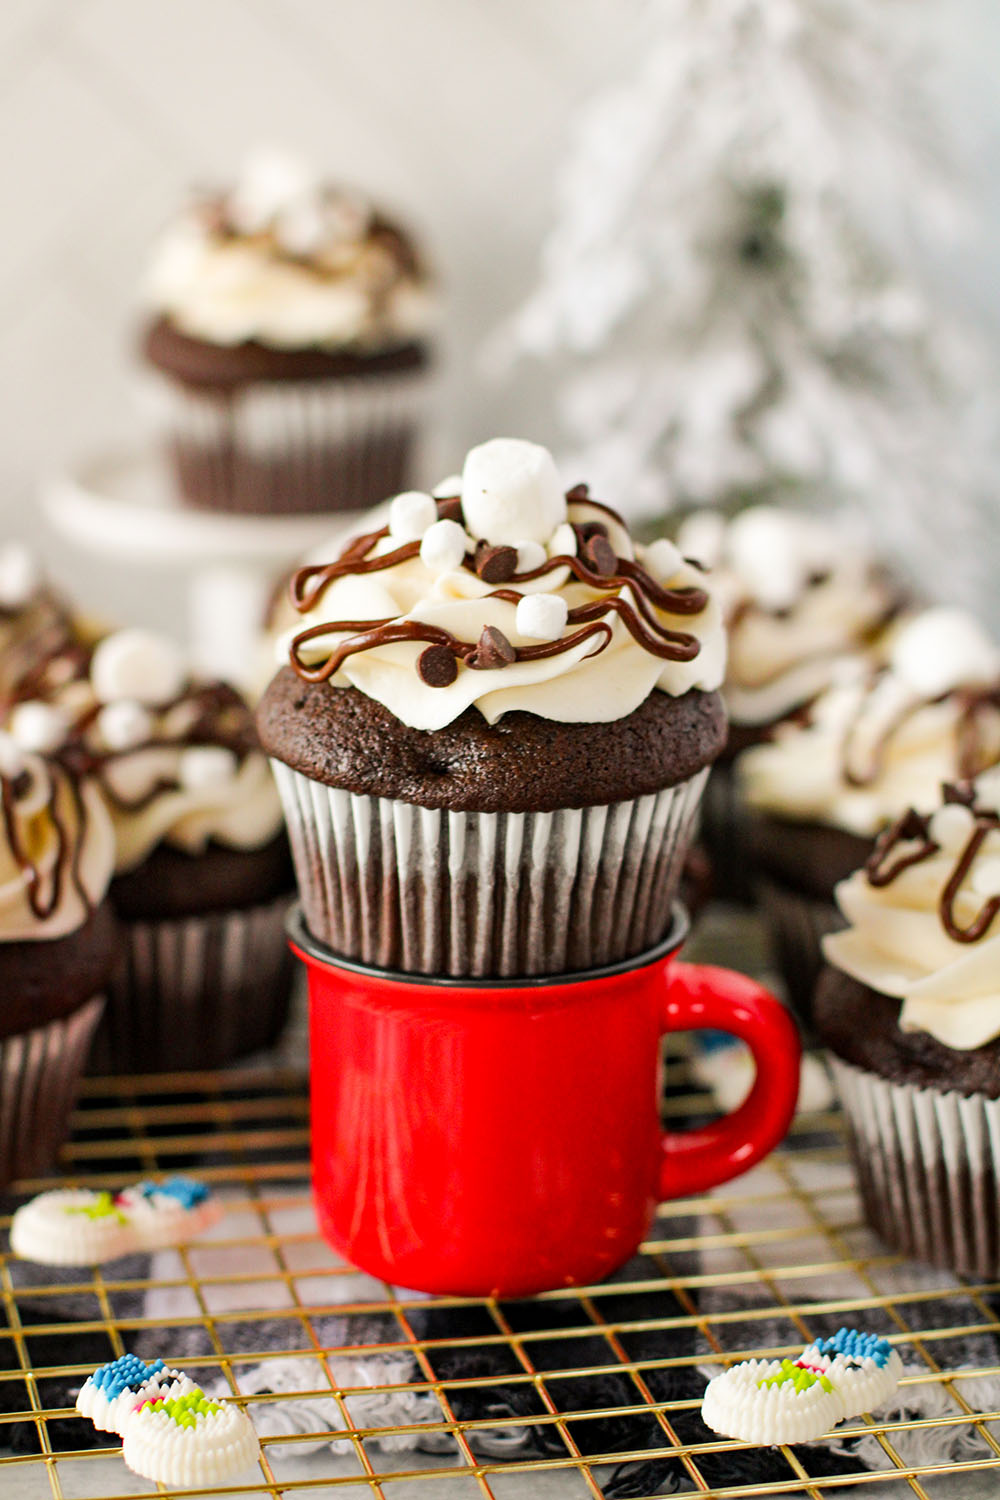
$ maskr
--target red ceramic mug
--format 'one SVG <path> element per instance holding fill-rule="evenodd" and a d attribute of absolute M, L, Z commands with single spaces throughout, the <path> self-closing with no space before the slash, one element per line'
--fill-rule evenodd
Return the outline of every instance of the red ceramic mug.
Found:
<path fill-rule="evenodd" d="M 688 923 L 679 908 L 670 936 L 655 948 L 620 964 L 577 974 L 508 980 L 472 980 L 403 975 L 341 958 L 311 937 L 297 908 L 288 925 L 293 948 L 309 970 L 313 1172 L 319 1227 L 332 1246 L 354 1265 L 393 1284 L 428 1292 L 515 1296 L 599 1280 L 627 1260 L 648 1232 L 657 1201 L 701 1192 L 748 1169 L 782 1139 L 794 1110 L 800 1076 L 797 1030 L 782 1005 L 755 981 L 731 971 L 676 960 Z M 750 1096 L 735 1113 L 685 1134 L 663 1133 L 658 1118 L 658 1043 L 666 1032 L 705 1028 L 732 1032 L 750 1045 L 758 1071 Z"/>

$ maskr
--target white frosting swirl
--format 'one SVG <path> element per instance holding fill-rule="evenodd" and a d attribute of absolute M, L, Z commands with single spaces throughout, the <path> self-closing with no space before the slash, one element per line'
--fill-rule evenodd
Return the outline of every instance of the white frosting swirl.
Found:
<path fill-rule="evenodd" d="M 872 836 L 907 808 L 934 804 L 941 784 L 963 775 L 961 740 L 966 717 L 961 697 L 962 689 L 976 690 L 1000 684 L 1000 654 L 971 617 L 965 617 L 962 631 L 950 633 L 944 616 L 953 622 L 955 612 L 933 610 L 914 617 L 895 632 L 889 666 L 874 674 L 861 658 L 841 658 L 834 666 L 835 683 L 814 702 L 807 725 L 781 724 L 772 742 L 751 748 L 740 757 L 738 771 L 746 798 L 755 808 L 792 820 L 830 824 L 861 836 Z M 973 724 L 979 747 L 975 771 L 1000 760 L 1000 708 L 986 702 Z M 935 664 L 927 660 L 934 641 L 962 643 L 950 659 L 943 651 Z M 908 666 L 915 638 L 928 645 L 922 657 L 923 671 L 914 675 Z M 917 682 L 926 672 L 937 691 L 932 699 Z"/>
<path fill-rule="evenodd" d="M 714 691 L 721 683 L 725 666 L 725 634 L 719 607 L 710 592 L 705 607 L 696 615 L 671 614 L 649 606 L 661 626 L 696 636 L 700 649 L 690 662 L 664 660 L 638 643 L 617 614 L 605 616 L 612 634 L 606 648 L 594 653 L 601 638 L 592 636 L 558 654 L 490 669 L 460 668 L 449 686 L 432 686 L 421 679 L 417 664 L 427 642 L 404 641 L 378 645 L 347 657 L 331 682 L 334 687 L 352 685 L 383 704 L 402 722 L 420 730 L 440 730 L 473 704 L 491 724 L 516 709 L 561 722 L 607 722 L 631 714 L 655 689 L 678 697 L 693 688 Z M 462 566 L 435 572 L 419 555 L 380 571 L 342 576 L 329 584 L 309 613 L 303 614 L 278 643 L 278 662 L 287 662 L 290 640 L 312 626 L 333 621 L 416 621 L 448 631 L 461 641 L 476 643 L 487 625 L 497 628 L 515 648 L 539 646 L 538 622 L 509 600 L 488 597 L 498 588 Z M 658 583 L 671 589 L 706 587 L 705 574 L 683 561 L 672 543 L 662 541 L 635 548 L 625 527 L 586 499 L 566 506 L 569 523 L 603 522 L 617 557 L 640 562 Z M 634 607 L 635 593 L 628 585 L 599 590 L 574 578 L 566 566 L 532 580 L 515 580 L 508 586 L 522 596 L 552 595 L 570 609 L 614 595 Z M 321 660 L 354 632 L 328 632 L 299 647 L 300 659 L 307 665 Z M 547 638 L 563 638 L 579 630 L 558 606 L 545 606 Z M 576 552 L 576 535 L 564 520 L 547 542 L 548 556 Z M 400 543 L 389 535 L 373 546 L 371 557 L 395 550 Z M 513 439 L 509 443 L 520 486 L 523 480 L 521 445 Z M 518 487 L 518 507 L 528 504 Z"/>
<path fill-rule="evenodd" d="M 278 168 L 272 159 L 252 158 L 228 197 L 219 205 L 219 223 L 203 208 L 189 212 L 167 230 L 154 253 L 143 291 L 147 306 L 185 333 L 226 347 L 252 340 L 274 347 L 378 350 L 425 336 L 434 322 L 435 306 L 425 275 L 391 238 L 379 232 L 372 207 L 355 196 L 329 189 L 302 169 Z"/>
<path fill-rule="evenodd" d="M 79 786 L 80 806 L 67 772 L 35 755 L 19 755 L 4 735 L 5 751 L 0 778 L 10 811 L 0 818 L 0 943 L 61 938 L 80 928 L 105 895 L 114 867 L 114 837 L 107 811 L 94 785 L 85 781 Z M 37 874 L 36 900 L 41 916 L 31 902 L 32 870 Z"/>
<path fill-rule="evenodd" d="M 818 517 L 768 506 L 755 506 L 743 511 L 727 524 L 715 513 L 696 512 L 681 526 L 677 541 L 682 552 L 713 568 L 713 582 L 722 601 L 729 627 L 729 662 L 724 692 L 731 720 L 754 727 L 780 721 L 831 684 L 836 658 L 866 643 L 891 611 L 896 593 L 886 575 L 876 567 L 868 553 L 839 528 Z"/>
<path fill-rule="evenodd" d="M 120 873 L 138 866 L 161 841 L 192 854 L 202 853 L 212 841 L 234 849 L 257 849 L 276 837 L 282 825 L 280 800 L 264 755 L 242 747 L 250 727 L 250 709 L 233 693 L 213 703 L 211 685 L 200 685 L 189 677 L 179 650 L 165 638 L 140 630 L 123 630 L 103 638 L 92 654 L 90 675 L 67 683 L 49 704 L 20 703 L 9 716 L 8 729 L 14 738 L 35 732 L 39 718 L 63 724 L 63 745 L 81 739 L 83 751 L 95 760 L 94 778 L 107 800 L 116 847 L 115 870 Z M 47 748 L 56 755 L 63 746 L 47 742 Z M 228 747 L 239 742 L 241 754 Z M 26 738 L 22 748 L 34 748 Z"/>
<path fill-rule="evenodd" d="M 951 1049 L 968 1051 L 1000 1036 L 1000 917 L 995 918 L 979 941 L 958 942 L 947 933 L 939 913 L 941 899 L 972 828 L 974 819 L 967 809 L 950 805 L 939 808 L 931 823 L 931 836 L 942 845 L 939 852 L 902 871 L 884 887 L 873 887 L 862 870 L 837 886 L 836 899 L 850 926 L 823 939 L 824 953 L 832 964 L 874 990 L 902 1000 L 899 1023 L 903 1031 L 923 1030 Z M 990 831 L 958 888 L 953 910 L 959 925 L 967 928 L 991 896 L 1000 896 L 1000 831 Z M 978 780 L 977 805 L 1000 808 L 1000 776 L 995 772 Z"/>

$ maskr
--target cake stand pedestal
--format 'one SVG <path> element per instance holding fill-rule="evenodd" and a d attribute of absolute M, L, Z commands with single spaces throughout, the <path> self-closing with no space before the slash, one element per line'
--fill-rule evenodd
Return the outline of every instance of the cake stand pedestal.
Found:
<path fill-rule="evenodd" d="M 102 455 L 46 483 L 41 498 L 49 524 L 66 540 L 90 554 L 150 568 L 176 570 L 186 599 L 186 632 L 196 668 L 206 675 L 222 677 L 245 689 L 257 687 L 262 672 L 261 632 L 267 604 L 276 581 L 306 553 L 328 541 L 333 549 L 341 535 L 355 525 L 360 512 L 286 516 L 264 516 L 201 511 L 180 506 L 166 465 L 151 451 L 130 451 Z"/>

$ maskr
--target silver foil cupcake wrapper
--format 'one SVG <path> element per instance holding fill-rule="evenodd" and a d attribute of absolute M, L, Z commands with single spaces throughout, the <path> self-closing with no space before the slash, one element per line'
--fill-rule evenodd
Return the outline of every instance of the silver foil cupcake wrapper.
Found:
<path fill-rule="evenodd" d="M 989 1281 L 1000 1277 L 1000 1102 L 981 1094 L 966 1096 L 956 1092 L 895 1083 L 831 1056 L 835 1080 L 848 1121 L 850 1142 L 867 1221 L 888 1245 L 913 1258 Z"/>
<path fill-rule="evenodd" d="M 409 972 L 467 976 L 516 976 L 571 971 L 619 961 L 656 943 L 667 931 L 706 771 L 661 792 L 606 806 L 541 813 L 478 813 L 428 809 L 395 800 L 358 795 L 324 785 L 272 761 L 285 812 L 307 926 L 314 935 L 345 956 Z"/>
<path fill-rule="evenodd" d="M 178 1071 L 218 1067 L 275 1043 L 287 1019 L 294 969 L 283 928 L 289 897 L 255 907 L 182 918 L 122 923 L 122 953 L 109 986 L 107 1012 L 94 1048 L 92 1072 L 125 1072 Z"/>
<path fill-rule="evenodd" d="M 0 1040 L 0 1186 L 15 1178 L 37 1176 L 52 1167 L 59 1148 L 69 1133 L 70 1117 L 94 1033 L 105 1004 L 103 996 L 91 999 L 64 1018 L 54 1020 L 30 1031 L 15 1034 Z"/>
<path fill-rule="evenodd" d="M 420 466 L 419 445 L 434 379 L 426 368 L 375 376 L 249 385 L 230 395 L 198 391 L 157 375 L 146 375 L 140 387 L 141 404 L 172 456 L 183 493 L 197 507 L 255 512 L 272 511 L 294 513 L 364 509 L 407 487 Z"/>

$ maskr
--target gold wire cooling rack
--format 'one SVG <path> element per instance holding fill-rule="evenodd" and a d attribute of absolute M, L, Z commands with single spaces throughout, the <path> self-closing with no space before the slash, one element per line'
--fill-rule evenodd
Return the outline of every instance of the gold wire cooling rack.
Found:
<path fill-rule="evenodd" d="M 515 1303 L 417 1297 L 371 1280 L 338 1261 L 316 1232 L 309 1201 L 307 1083 L 300 1072 L 253 1071 L 87 1081 L 60 1167 L 66 1184 L 114 1188 L 145 1175 L 194 1169 L 224 1196 L 228 1212 L 212 1236 L 128 1275 L 113 1268 L 56 1277 L 2 1255 L 0 1277 L 6 1320 L 0 1387 L 0 1493 L 2 1500 L 74 1500 L 154 1494 L 359 1497 L 424 1500 L 599 1500 L 611 1475 L 660 1457 L 676 1461 L 674 1487 L 729 1500 L 754 1495 L 834 1496 L 850 1490 L 923 1497 L 1000 1495 L 1000 1367 L 965 1357 L 968 1348 L 996 1347 L 1000 1284 L 972 1285 L 898 1261 L 862 1226 L 837 1114 L 799 1115 L 787 1145 L 749 1175 L 704 1198 L 662 1205 L 650 1239 L 616 1280 Z M 657 1399 L 657 1380 L 672 1370 L 704 1373 L 745 1356 L 794 1354 L 832 1319 L 887 1332 L 904 1357 L 911 1397 L 935 1395 L 931 1417 L 857 1420 L 837 1432 L 843 1446 L 866 1439 L 880 1462 L 859 1472 L 824 1472 L 822 1453 L 806 1467 L 801 1449 L 772 1450 L 779 1478 L 748 1475 L 746 1460 L 756 1451 L 729 1440 L 685 1441 L 698 1398 Z M 66 1393 L 99 1362 L 134 1348 L 141 1338 L 144 1352 L 220 1380 L 247 1409 L 276 1397 L 246 1392 L 247 1371 L 291 1357 L 312 1361 L 314 1385 L 293 1394 L 301 1430 L 263 1440 L 259 1472 L 225 1489 L 168 1491 L 132 1477 L 113 1446 L 88 1450 Z M 365 1396 L 419 1396 L 435 1404 L 436 1421 L 386 1428 L 351 1416 L 360 1388 L 345 1382 L 345 1359 L 405 1356 L 408 1374 Z M 520 1394 L 535 1439 L 530 1446 L 484 1455 L 480 1438 L 488 1428 L 495 1442 L 525 1429 L 526 1417 L 496 1415 L 489 1398 L 500 1388 Z M 645 1422 L 643 1445 L 594 1452 L 593 1432 L 633 1432 Z M 705 1110 L 705 1098 L 672 1090 L 667 1108 L 677 1116 Z M 441 1376 L 442 1356 L 458 1352 L 465 1360 L 461 1377 Z M 611 1408 L 592 1393 L 612 1373 L 618 1382 Z M 17 1184 L 19 1197 L 53 1185 L 48 1179 Z M 630 1495 L 646 1494 L 640 1466 Z M 195 1335 L 200 1352 L 177 1358 Z M 328 1415 L 309 1424 L 317 1399 Z M 479 1415 L 467 1416 L 472 1396 L 480 1399 Z M 975 1410 L 962 1387 L 978 1392 Z"/>

